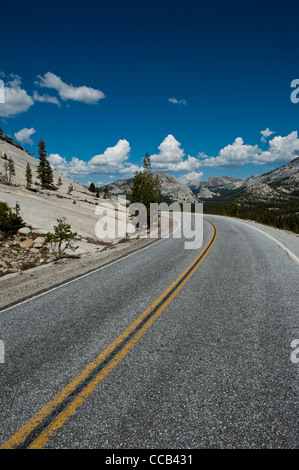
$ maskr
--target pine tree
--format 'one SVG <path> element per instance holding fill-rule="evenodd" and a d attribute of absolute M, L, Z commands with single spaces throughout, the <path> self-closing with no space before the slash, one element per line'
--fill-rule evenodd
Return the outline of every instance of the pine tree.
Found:
<path fill-rule="evenodd" d="M 15 168 L 13 159 L 10 156 L 9 159 L 5 153 L 2 158 L 4 161 L 3 166 L 4 164 L 4 168 L 5 174 L 2 178 L 2 181 L 6 184 L 10 185 L 12 181 L 12 175 L 13 177 L 16 173 L 15 172 Z"/>
<path fill-rule="evenodd" d="M 38 144 L 39 150 L 38 149 L 39 159 L 39 164 L 37 170 L 38 179 L 40 180 L 40 184 L 42 189 L 54 189 L 53 182 L 53 171 L 47 158 L 46 146 L 44 141 L 42 138 Z"/>
<path fill-rule="evenodd" d="M 53 170 L 48 160 L 47 159 L 46 166 L 46 181 L 47 189 L 55 189 L 53 182 L 54 180 L 53 174 Z"/>
<path fill-rule="evenodd" d="M 59 187 L 63 185 L 62 181 L 60 176 L 59 175 L 57 186 Z"/>
<path fill-rule="evenodd" d="M 4 168 L 5 174 L 3 178 L 5 184 L 8 184 L 8 179 L 9 169 L 8 158 L 6 154 L 4 154 L 2 158 L 4 161 L 3 166 L 4 164 Z"/>
<path fill-rule="evenodd" d="M 110 194 L 108 189 L 107 186 L 105 186 L 103 192 L 103 198 L 106 199 L 110 197 Z"/>
<path fill-rule="evenodd" d="M 10 185 L 12 181 L 12 175 L 13 177 L 16 173 L 15 172 L 15 168 L 14 163 L 12 158 L 10 157 L 8 160 L 8 184 Z"/>
<path fill-rule="evenodd" d="M 95 184 L 92 182 L 91 182 L 89 187 L 89 191 L 94 193 L 96 190 Z"/>
<path fill-rule="evenodd" d="M 162 199 L 160 183 L 157 175 L 152 175 L 150 155 L 146 153 L 143 159 L 143 171 L 137 172 L 136 173 L 133 179 L 133 185 L 131 191 L 131 202 L 138 202 L 144 204 L 147 210 L 147 220 L 148 228 L 150 225 L 150 203 L 161 203 Z"/>
<path fill-rule="evenodd" d="M 26 179 L 26 189 L 30 190 L 32 183 L 33 183 L 32 172 L 31 168 L 29 163 L 27 163 L 26 167 L 26 171 L 25 175 Z"/>

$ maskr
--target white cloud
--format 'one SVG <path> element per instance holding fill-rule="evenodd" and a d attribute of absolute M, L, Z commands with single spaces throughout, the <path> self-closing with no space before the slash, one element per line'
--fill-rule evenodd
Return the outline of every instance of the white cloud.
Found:
<path fill-rule="evenodd" d="M 181 149 L 181 144 L 177 141 L 173 135 L 169 134 L 159 146 L 158 148 L 160 152 L 151 156 L 151 160 L 153 165 L 162 165 L 166 163 L 170 163 L 181 162 L 185 154 L 183 149 Z"/>
<path fill-rule="evenodd" d="M 187 101 L 185 99 L 181 99 L 179 100 L 175 98 L 169 98 L 168 101 L 174 104 L 180 104 L 187 105 Z"/>
<path fill-rule="evenodd" d="M 193 171 L 179 177 L 178 180 L 179 181 L 182 183 L 186 184 L 190 184 L 197 183 L 202 178 L 203 174 L 203 172 L 199 172 Z"/>
<path fill-rule="evenodd" d="M 51 166 L 61 173 L 67 176 L 74 176 L 76 175 L 81 176 L 88 175 L 89 173 L 86 162 L 82 161 L 75 157 L 69 162 L 63 157 L 58 154 L 50 154 L 49 159 Z"/>
<path fill-rule="evenodd" d="M 76 87 L 72 85 L 67 84 L 62 81 L 60 77 L 48 71 L 44 76 L 38 76 L 38 80 L 36 81 L 36 85 L 47 88 L 54 89 L 57 91 L 60 97 L 64 101 L 71 100 L 76 101 L 83 102 L 87 104 L 96 104 L 99 100 L 104 98 L 105 96 L 103 92 L 99 90 L 90 87 L 84 86 L 80 86 Z"/>
<path fill-rule="evenodd" d="M 299 145 L 298 132 L 294 131 L 288 135 L 284 137 L 280 136 L 275 137 L 269 141 L 269 149 L 255 156 L 254 163 L 261 164 L 273 163 L 278 162 L 284 163 L 290 161 L 298 156 L 299 149 Z"/>
<path fill-rule="evenodd" d="M 139 167 L 128 162 L 130 151 L 130 146 L 129 142 L 125 139 L 121 139 L 114 147 L 109 147 L 105 150 L 103 154 L 95 155 L 88 163 L 88 167 L 91 173 L 102 173 L 106 174 L 109 173 L 118 174 L 118 173 L 131 175 L 132 174 L 139 170 Z"/>
<path fill-rule="evenodd" d="M 30 137 L 37 131 L 33 128 L 29 129 L 28 128 L 24 128 L 14 134 L 15 138 L 20 142 L 23 144 L 27 143 L 31 145 L 33 145 L 33 142 L 31 138 Z"/>
<path fill-rule="evenodd" d="M 114 147 L 110 147 L 105 150 L 103 154 L 96 155 L 86 162 L 75 157 L 69 162 L 58 154 L 49 154 L 49 160 L 52 166 L 58 171 L 68 176 L 78 175 L 79 176 L 83 176 L 91 174 L 109 174 L 116 175 L 121 174 L 127 176 L 133 176 L 135 172 L 140 170 L 140 167 L 127 161 L 130 153 L 130 146 L 127 140 L 124 139 L 119 141 Z"/>
<path fill-rule="evenodd" d="M 266 129 L 260 132 L 262 134 L 261 141 L 265 143 L 267 142 L 267 138 L 271 135 L 275 133 L 276 132 L 269 130 L 271 129 L 267 128 Z"/>
<path fill-rule="evenodd" d="M 33 96 L 34 101 L 46 103 L 51 103 L 60 106 L 60 103 L 57 97 L 48 95 L 48 94 L 39 95 L 35 90 Z"/>
<path fill-rule="evenodd" d="M 109 147 L 105 150 L 103 154 L 96 155 L 90 160 L 89 164 L 92 166 L 102 166 L 108 164 L 112 164 L 112 165 L 126 161 L 129 158 L 130 148 L 129 142 L 125 139 L 121 139 L 114 147 Z"/>
<path fill-rule="evenodd" d="M 155 170 L 164 171 L 178 172 L 187 171 L 194 171 L 199 168 L 200 162 L 198 158 L 187 155 L 189 156 L 184 160 L 185 155 L 184 151 L 181 147 L 181 143 L 177 141 L 173 135 L 169 134 L 160 145 L 158 148 L 160 152 L 157 154 L 151 155 L 152 168 Z"/>
<path fill-rule="evenodd" d="M 212 167 L 235 166 L 241 166 L 247 163 L 252 163 L 253 161 L 261 151 L 257 144 L 255 146 L 244 144 L 243 138 L 239 137 L 235 139 L 234 143 L 227 146 L 220 150 L 218 157 L 208 157 L 202 154 L 197 155 L 203 158 L 200 162 L 200 166 L 205 167 Z"/>
<path fill-rule="evenodd" d="M 256 164 L 261 165 L 271 163 L 285 163 L 290 161 L 299 155 L 299 141 L 297 131 L 293 131 L 288 135 L 284 137 L 278 135 L 269 141 L 269 150 L 263 151 L 256 145 L 254 146 L 245 144 L 241 137 L 235 139 L 234 143 L 221 149 L 217 157 L 209 157 L 203 154 L 199 154 L 200 162 L 200 167 L 225 167 L 229 166 L 234 167 L 242 166 L 246 164 Z M 266 137 L 274 133 L 268 129 L 264 130 Z"/>
<path fill-rule="evenodd" d="M 11 75 L 12 80 L 8 81 L 5 85 L 5 91 L 4 89 L 5 97 L 5 103 L 0 103 L 0 117 L 12 117 L 23 112 L 26 112 L 34 103 L 33 99 L 27 94 L 26 90 L 21 88 L 21 78 L 16 75 Z"/>

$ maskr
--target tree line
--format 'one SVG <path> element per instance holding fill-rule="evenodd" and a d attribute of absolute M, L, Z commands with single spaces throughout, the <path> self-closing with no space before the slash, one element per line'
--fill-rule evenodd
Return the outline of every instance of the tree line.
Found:
<path fill-rule="evenodd" d="M 287 199 L 275 199 L 270 202 L 245 199 L 241 201 L 232 199 L 213 203 L 204 203 L 204 213 L 230 216 L 249 220 L 253 220 L 262 224 L 269 225 L 280 229 L 289 230 L 296 233 L 299 233 L 299 198 L 294 196 Z"/>

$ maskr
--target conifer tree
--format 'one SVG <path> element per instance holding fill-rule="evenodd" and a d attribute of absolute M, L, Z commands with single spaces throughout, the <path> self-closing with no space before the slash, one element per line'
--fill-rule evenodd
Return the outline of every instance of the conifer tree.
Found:
<path fill-rule="evenodd" d="M 40 185 L 42 189 L 54 189 L 53 182 L 53 171 L 47 158 L 46 146 L 44 141 L 42 138 L 38 144 L 39 150 L 38 149 L 39 159 L 39 164 L 37 170 L 38 179 L 40 180 Z"/>
<path fill-rule="evenodd" d="M 150 203 L 161 203 L 162 199 L 160 183 L 157 175 L 152 175 L 150 155 L 146 153 L 143 159 L 143 171 L 137 172 L 136 173 L 133 179 L 133 185 L 131 191 L 131 202 L 139 202 L 145 205 L 147 212 L 147 223 L 150 227 Z"/>
<path fill-rule="evenodd" d="M 26 171 L 25 175 L 26 179 L 26 189 L 30 190 L 32 183 L 33 183 L 32 172 L 31 168 L 29 163 L 27 163 L 26 167 Z"/>
<path fill-rule="evenodd" d="M 89 187 L 89 191 L 91 192 L 95 192 L 96 190 L 95 184 L 92 182 L 91 182 Z"/>
<path fill-rule="evenodd" d="M 110 197 L 110 194 L 108 189 L 107 186 L 105 186 L 103 192 L 103 198 L 106 199 Z"/>
<path fill-rule="evenodd" d="M 7 183 L 8 185 L 8 179 L 9 169 L 8 158 L 6 154 L 4 154 L 2 158 L 4 161 L 3 166 L 4 164 L 4 169 L 5 173 L 3 179 L 6 185 Z"/>
<path fill-rule="evenodd" d="M 13 160 L 10 156 L 9 158 L 8 161 L 8 184 L 10 185 L 12 181 L 12 175 L 13 177 L 16 173 L 15 172 L 15 168 Z"/>

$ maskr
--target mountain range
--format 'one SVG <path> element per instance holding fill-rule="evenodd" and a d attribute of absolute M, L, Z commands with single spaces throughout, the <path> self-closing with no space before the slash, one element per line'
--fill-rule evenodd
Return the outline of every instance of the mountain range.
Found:
<path fill-rule="evenodd" d="M 175 177 L 163 172 L 154 173 L 158 176 L 161 186 L 161 190 L 164 200 L 178 202 L 182 203 L 187 202 L 198 202 L 196 195 L 193 192 L 188 186 L 184 184 L 179 182 Z M 128 179 L 121 179 L 109 184 L 106 186 L 108 190 L 111 195 L 126 195 L 129 199 L 131 192 L 131 188 L 133 184 L 133 178 Z"/>
<path fill-rule="evenodd" d="M 255 175 L 247 179 L 226 176 L 218 177 L 211 177 L 207 180 L 192 182 L 188 185 L 179 182 L 175 177 L 163 172 L 157 172 L 160 182 L 163 196 L 165 200 L 181 202 L 211 202 L 220 201 L 234 195 L 240 195 L 259 198 L 263 200 L 276 197 L 285 199 L 289 197 L 298 196 L 299 188 L 299 156 L 287 164 L 279 168 L 264 174 L 259 175 Z M 121 194 L 130 197 L 131 188 L 134 180 L 131 178 L 126 180 L 121 179 L 107 185 L 110 194 L 116 195 Z"/>

